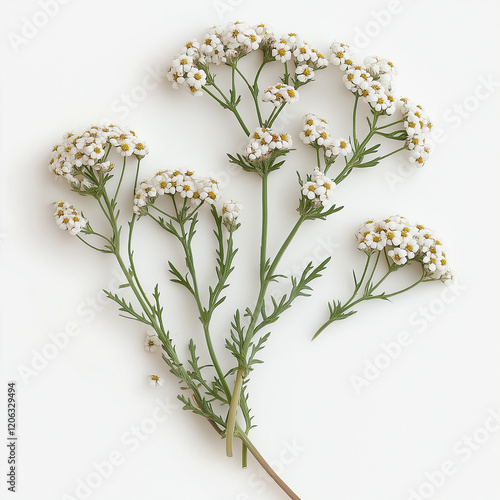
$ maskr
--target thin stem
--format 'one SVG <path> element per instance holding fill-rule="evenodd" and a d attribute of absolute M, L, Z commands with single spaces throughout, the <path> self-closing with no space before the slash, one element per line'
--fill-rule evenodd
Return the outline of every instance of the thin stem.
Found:
<path fill-rule="evenodd" d="M 402 119 L 397 121 L 396 121 L 386 125 L 378 127 L 377 130 L 381 130 L 395 125 L 401 123 L 405 121 Z"/>
<path fill-rule="evenodd" d="M 286 102 L 283 102 L 279 108 L 274 108 L 276 109 L 272 112 L 276 111 L 273 118 L 269 120 L 268 119 L 267 127 L 270 129 L 278 117 L 279 115 L 286 105 Z"/>
<path fill-rule="evenodd" d="M 127 157 L 125 155 L 124 159 L 120 177 L 119 180 L 115 193 L 112 199 L 113 204 L 116 201 L 122 182 L 123 179 L 126 166 Z"/>
<path fill-rule="evenodd" d="M 317 163 L 318 169 L 322 170 L 321 169 L 321 165 L 320 152 L 320 148 L 318 147 L 316 147 L 316 151 Z"/>
<path fill-rule="evenodd" d="M 288 65 L 286 61 L 284 64 L 285 68 L 284 81 L 285 85 L 289 85 L 289 76 Z"/>
<path fill-rule="evenodd" d="M 260 66 L 256 74 L 253 85 L 254 89 L 258 90 L 258 80 L 262 71 L 264 67 L 264 66 L 270 61 L 264 60 Z"/>
<path fill-rule="evenodd" d="M 83 242 L 85 244 L 91 248 L 97 251 L 104 253 L 110 253 L 110 250 L 102 249 L 95 246 L 89 243 L 83 238 L 80 235 L 76 234 L 77 238 Z"/>
<path fill-rule="evenodd" d="M 307 219 L 302 214 L 292 229 L 277 253 L 269 268 L 261 285 L 258 298 L 254 309 L 251 316 L 251 321 L 246 333 L 240 354 L 245 360 L 247 355 L 264 302 L 267 289 L 274 272 L 282 257 L 298 231 L 303 222 Z M 241 368 L 238 370 L 227 421 L 226 442 L 226 451 L 228 456 L 232 456 L 232 444 L 237 411 L 241 395 L 241 391 L 243 379 L 246 375 L 245 370 Z"/>
<path fill-rule="evenodd" d="M 375 133 L 377 129 L 376 125 L 379 117 L 377 113 L 374 116 L 373 122 L 367 135 L 361 144 L 357 148 L 355 144 L 355 150 L 353 155 L 349 161 L 346 161 L 346 164 L 344 168 L 334 181 L 336 185 L 341 182 L 346 178 L 348 174 L 354 167 L 355 163 L 359 157 L 363 155 L 366 147 L 368 143 Z"/>
<path fill-rule="evenodd" d="M 233 392 L 231 399 L 230 408 L 228 414 L 227 424 L 226 441 L 226 454 L 229 458 L 233 456 L 233 443 L 234 431 L 236 420 L 236 415 L 239 404 L 242 389 L 244 373 L 244 370 L 238 369 L 235 384 Z"/>
<path fill-rule="evenodd" d="M 378 265 L 378 264 L 380 257 L 380 252 L 378 252 L 377 255 L 374 266 L 373 267 L 370 275 L 368 281 L 368 283 L 371 283 L 372 280 L 375 272 Z"/>
<path fill-rule="evenodd" d="M 295 500 L 300 500 L 300 497 L 295 493 L 291 489 L 278 475 L 270 465 L 259 452 L 255 446 L 250 440 L 246 434 L 238 431 L 237 436 L 247 447 L 258 462 L 269 475 L 283 491 L 287 494 L 290 499 Z"/>
<path fill-rule="evenodd" d="M 154 204 L 150 206 L 159 212 L 163 215 L 172 220 L 177 221 L 177 219 L 166 212 L 159 208 Z"/>
<path fill-rule="evenodd" d="M 182 245 L 185 254 L 186 264 L 192 279 L 193 285 L 193 293 L 203 327 L 206 343 L 212 363 L 216 371 L 222 385 L 228 401 L 229 402 L 231 397 L 231 393 L 219 364 L 213 345 L 209 327 L 210 319 L 205 317 L 205 311 L 202 304 L 199 289 L 197 276 L 194 259 L 190 243 L 189 244 L 185 228 L 185 223 L 184 221 L 180 223 L 181 234 L 178 238 Z M 180 219 L 179 213 L 176 207 L 177 220 Z"/>
<path fill-rule="evenodd" d="M 266 256 L 267 252 L 267 242 L 268 220 L 268 173 L 264 173 L 262 177 L 262 229 L 261 238 L 260 261 L 260 275 L 261 287 L 265 277 Z"/>
<path fill-rule="evenodd" d="M 236 108 L 217 85 L 213 82 L 211 82 L 211 86 L 215 88 L 223 98 L 224 102 L 217 98 L 213 93 L 209 91 L 206 85 L 202 88 L 218 102 L 221 106 L 230 110 L 234 114 L 245 133 L 249 137 L 250 133 L 243 120 Z"/>
<path fill-rule="evenodd" d="M 400 148 L 377 159 L 380 161 L 397 153 L 402 151 L 406 149 L 406 146 L 404 146 Z"/>
<path fill-rule="evenodd" d="M 263 124 L 262 118 L 261 114 L 258 99 L 258 92 L 256 92 L 255 87 L 252 86 L 247 79 L 243 74 L 238 68 L 236 64 L 233 67 L 243 80 L 247 86 L 251 94 L 254 101 L 254 102 L 259 123 L 260 126 L 264 125 Z"/>
<path fill-rule="evenodd" d="M 356 128 L 357 109 L 359 100 L 359 96 L 357 93 L 355 97 L 355 102 L 353 110 L 353 139 L 355 146 L 357 145 Z"/>
<path fill-rule="evenodd" d="M 213 93 L 209 90 L 208 90 L 207 86 L 202 86 L 203 90 L 206 92 L 223 107 L 225 108 L 227 107 L 227 103 L 222 101 Z"/>
<path fill-rule="evenodd" d="M 103 192 L 103 197 L 109 214 L 108 219 L 110 220 L 113 232 L 113 244 L 114 254 L 122 271 L 126 278 L 136 297 L 152 325 L 156 325 L 155 317 L 152 306 L 148 301 L 144 299 L 137 286 L 129 270 L 122 259 L 119 249 L 119 233 L 120 233 L 112 206 L 106 191 L 105 189 Z"/>

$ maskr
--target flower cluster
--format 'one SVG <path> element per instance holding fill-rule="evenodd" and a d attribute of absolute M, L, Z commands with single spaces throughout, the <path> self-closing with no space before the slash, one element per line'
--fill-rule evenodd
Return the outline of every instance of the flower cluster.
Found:
<path fill-rule="evenodd" d="M 265 90 L 263 97 L 263 102 L 271 102 L 277 107 L 285 103 L 291 104 L 296 102 L 299 98 L 299 94 L 297 90 L 292 86 L 281 84 L 277 84 Z"/>
<path fill-rule="evenodd" d="M 220 191 L 218 185 L 218 181 L 209 177 L 200 177 L 190 170 L 182 168 L 175 170 L 164 170 L 157 172 L 151 181 L 144 181 L 140 183 L 136 190 L 134 200 L 134 213 L 141 215 L 148 204 L 153 203 L 156 198 L 160 195 L 166 195 L 177 196 L 187 201 L 196 206 L 203 202 L 212 204 L 220 198 Z"/>
<path fill-rule="evenodd" d="M 310 145 L 314 147 L 328 146 L 334 141 L 330 134 L 329 129 L 328 122 L 314 114 L 308 113 L 303 118 L 303 129 L 299 135 L 300 139 L 307 145 Z"/>
<path fill-rule="evenodd" d="M 299 135 L 304 144 L 309 145 L 315 148 L 319 148 L 323 147 L 325 150 L 325 157 L 330 165 L 340 155 L 346 156 L 352 152 L 352 147 L 349 141 L 343 138 L 338 138 L 334 139 L 330 133 L 328 123 L 325 119 L 321 118 L 314 114 L 310 113 L 304 116 L 303 121 L 303 129 Z"/>
<path fill-rule="evenodd" d="M 224 202 L 222 210 L 222 221 L 228 230 L 232 231 L 236 230 L 239 226 L 238 219 L 243 208 L 242 204 L 232 200 Z"/>
<path fill-rule="evenodd" d="M 116 125 L 105 125 L 103 126 L 92 126 L 80 134 L 66 133 L 62 142 L 53 148 L 52 156 L 49 162 L 49 169 L 54 175 L 64 178 L 77 187 L 85 187 L 91 184 L 88 178 L 84 177 L 83 172 L 87 170 L 96 173 L 110 171 L 115 165 L 106 159 L 112 147 L 124 157 L 134 155 L 138 158 L 142 158 L 148 153 L 148 149 L 144 143 L 137 138 L 135 131 Z"/>
<path fill-rule="evenodd" d="M 279 37 L 275 35 L 270 27 L 264 24 L 253 26 L 240 22 L 231 22 L 226 25 L 220 25 L 214 26 L 207 31 L 201 41 L 192 40 L 187 43 L 174 58 L 170 66 L 167 77 L 174 88 L 185 87 L 193 95 L 197 96 L 202 95 L 202 89 L 207 84 L 209 76 L 209 65 L 231 64 L 253 51 L 260 49 L 270 58 L 283 63 L 293 61 L 295 68 L 295 88 L 312 80 L 315 71 L 324 68 L 328 65 L 328 59 L 307 43 L 301 40 L 299 36 L 293 33 Z"/>
<path fill-rule="evenodd" d="M 336 185 L 333 181 L 324 174 L 320 169 L 316 168 L 306 183 L 302 184 L 301 191 L 303 197 L 312 202 L 313 206 L 318 207 L 327 204 L 325 203 L 331 199 L 331 194 Z"/>
<path fill-rule="evenodd" d="M 330 57 L 331 63 L 339 67 L 344 73 L 343 80 L 347 89 L 370 105 L 374 111 L 391 116 L 396 110 L 396 100 L 392 92 L 392 81 L 396 73 L 393 63 L 385 59 L 374 57 L 370 57 L 366 58 L 364 64 L 354 63 L 351 57 L 351 51 L 349 46 L 335 41 L 331 46 L 332 53 Z"/>
<path fill-rule="evenodd" d="M 356 237 L 359 249 L 366 252 L 385 251 L 394 264 L 401 266 L 412 260 L 421 262 L 426 272 L 437 279 L 446 280 L 452 278 L 452 273 L 447 263 L 445 251 L 440 241 L 431 230 L 420 224 L 412 224 L 406 218 L 399 216 L 393 216 L 380 221 L 368 220 L 359 228 Z"/>
<path fill-rule="evenodd" d="M 240 58 L 252 51 L 259 49 L 264 40 L 268 39 L 267 28 L 263 25 L 252 27 L 244 23 L 235 22 L 222 26 L 214 26 L 206 32 L 201 42 L 194 40 L 188 42 L 174 59 L 166 76 L 174 88 L 184 87 L 196 96 L 202 95 L 202 88 L 207 84 L 207 73 L 209 64 L 219 65 Z"/>
<path fill-rule="evenodd" d="M 292 148 L 292 139 L 290 135 L 285 133 L 279 134 L 267 128 L 261 128 L 259 126 L 249 138 L 249 142 L 245 150 L 246 159 L 250 162 L 266 160 L 272 157 L 273 153 L 279 151 L 283 152 Z"/>
<path fill-rule="evenodd" d="M 66 202 L 60 201 L 54 203 L 55 210 L 54 215 L 56 223 L 60 229 L 67 231 L 72 235 L 75 235 L 87 226 L 88 222 L 79 211 L 78 211 L 71 205 Z"/>
<path fill-rule="evenodd" d="M 307 83 L 313 79 L 315 75 L 313 71 L 325 68 L 328 64 L 328 59 L 294 33 L 290 33 L 275 39 L 270 42 L 271 54 L 274 59 L 283 63 L 293 60 L 295 67 L 295 73 L 296 87 Z"/>
<path fill-rule="evenodd" d="M 411 151 L 410 158 L 411 162 L 418 166 L 423 166 L 430 154 L 430 150 L 426 143 L 426 139 L 430 133 L 432 128 L 432 124 L 428 115 L 422 106 L 415 104 L 407 98 L 401 98 L 401 103 L 404 125 L 407 136 L 406 147 Z"/>

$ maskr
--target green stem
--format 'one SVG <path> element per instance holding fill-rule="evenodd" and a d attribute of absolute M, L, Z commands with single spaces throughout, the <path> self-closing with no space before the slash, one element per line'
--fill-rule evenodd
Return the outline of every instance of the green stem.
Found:
<path fill-rule="evenodd" d="M 77 238 L 83 242 L 85 244 L 91 248 L 97 251 L 104 253 L 112 253 L 108 250 L 99 248 L 89 243 L 83 238 L 80 235 L 76 234 Z"/>
<path fill-rule="evenodd" d="M 268 286 L 275 270 L 288 247 L 297 233 L 302 223 L 307 219 L 302 214 L 288 235 L 271 264 L 261 284 L 258 298 L 254 309 L 251 316 L 251 321 L 245 336 L 240 354 L 242 358 L 246 360 L 248 352 L 253 336 L 264 302 Z M 237 374 L 229 411 L 227 423 L 228 421 L 226 436 L 226 451 L 228 456 L 232 456 L 232 445 L 237 411 L 240 400 L 243 380 L 247 373 L 243 368 L 239 368 Z"/>
<path fill-rule="evenodd" d="M 185 229 L 185 223 L 183 220 L 180 224 L 181 234 L 179 239 L 182 245 L 185 254 L 186 264 L 192 279 L 194 296 L 200 316 L 200 320 L 202 323 L 207 346 L 211 360 L 226 394 L 228 403 L 230 401 L 231 393 L 219 364 L 212 342 L 209 326 L 209 319 L 205 319 L 205 311 L 202 304 L 200 296 L 196 270 L 192 251 Z M 176 213 L 178 220 L 180 217 L 176 208 Z"/>
<path fill-rule="evenodd" d="M 380 161 L 397 153 L 402 151 L 406 149 L 406 146 L 404 146 L 400 148 L 395 150 L 394 151 L 383 156 L 378 159 Z"/>
<path fill-rule="evenodd" d="M 361 144 L 355 148 L 353 155 L 349 161 L 346 161 L 346 164 L 344 168 L 334 181 L 336 185 L 344 180 L 355 165 L 355 163 L 364 153 L 366 146 L 377 130 L 376 126 L 379 116 L 379 115 L 375 113 L 373 122 L 367 135 Z"/>
<path fill-rule="evenodd" d="M 321 165 L 320 152 L 320 148 L 318 147 L 314 148 L 316 149 L 317 163 L 318 169 L 322 170 L 321 169 Z"/>
<path fill-rule="evenodd" d="M 117 198 L 122 182 L 123 179 L 126 166 L 126 162 L 127 158 L 125 155 L 124 159 L 120 177 L 119 180 L 115 193 L 112 199 L 112 203 L 116 202 Z"/>
<path fill-rule="evenodd" d="M 154 308 L 149 300 L 139 280 L 138 279 L 133 256 L 132 243 L 133 234 L 136 220 L 137 220 L 137 215 L 133 214 L 132 218 L 129 224 L 129 230 L 127 246 L 127 250 L 130 266 L 132 276 L 135 280 L 138 288 L 143 298 L 148 305 L 153 312 Z M 134 183 L 134 188 L 133 192 L 135 192 L 137 185 L 141 159 L 138 159 L 135 176 Z M 159 309 L 158 312 L 159 315 Z"/>
<path fill-rule="evenodd" d="M 283 491 L 287 494 L 290 499 L 295 500 L 300 500 L 300 498 L 297 494 L 292 491 L 290 487 L 282 480 L 274 470 L 267 462 L 250 440 L 246 434 L 237 430 L 236 436 L 245 444 L 246 448 L 247 447 L 258 462 L 269 475 Z"/>
<path fill-rule="evenodd" d="M 147 300 L 144 299 L 137 286 L 129 270 L 122 259 L 120 252 L 120 243 L 119 239 L 120 235 L 120 230 L 118 229 L 117 222 L 112 204 L 111 203 L 105 189 L 102 194 L 109 214 L 108 218 L 111 223 L 113 234 L 113 252 L 123 273 L 147 317 L 152 325 L 156 326 L 156 322 L 152 307 Z"/>
<path fill-rule="evenodd" d="M 395 125 L 401 123 L 405 121 L 402 119 L 383 126 L 378 127 L 377 130 L 381 130 Z"/>
<path fill-rule="evenodd" d="M 268 174 L 267 172 L 262 175 L 262 229 L 261 238 L 260 261 L 260 278 L 261 286 L 264 281 L 265 277 L 265 272 L 267 249 L 268 214 Z"/>
<path fill-rule="evenodd" d="M 355 97 L 355 102 L 353 110 L 353 139 L 355 147 L 357 146 L 356 128 L 356 124 L 357 110 L 359 100 L 359 96 L 357 93 Z"/>
<path fill-rule="evenodd" d="M 261 73 L 264 67 L 269 61 L 265 60 L 264 60 L 260 66 L 257 72 L 255 77 L 253 86 L 257 91 L 258 93 L 258 81 Z"/>
<path fill-rule="evenodd" d="M 237 409 L 239 405 L 240 397 L 242 389 L 244 373 L 244 370 L 238 369 L 234 388 L 233 393 L 231 399 L 230 408 L 228 414 L 227 424 L 226 441 L 226 454 L 229 458 L 233 456 L 233 441 L 236 418 Z"/>
<path fill-rule="evenodd" d="M 224 102 L 222 101 L 210 91 L 208 90 L 207 85 L 203 86 L 203 89 L 223 107 L 229 109 L 233 113 L 247 136 L 251 135 L 243 120 L 236 108 L 236 106 L 231 103 L 219 87 L 213 81 L 210 85 L 214 87 L 224 99 Z"/>
<path fill-rule="evenodd" d="M 259 105 L 258 98 L 258 90 L 256 91 L 255 87 L 252 86 L 247 79 L 243 74 L 238 68 L 236 64 L 233 67 L 243 80 L 247 86 L 252 96 L 254 103 L 259 123 L 259 127 L 260 125 L 262 128 L 263 123 Z"/>
<path fill-rule="evenodd" d="M 271 128 L 274 123 L 278 117 L 279 115 L 286 105 L 286 102 L 285 102 L 281 104 L 279 108 L 275 108 L 274 112 L 273 110 L 274 115 L 272 118 L 268 119 L 267 128 Z"/>

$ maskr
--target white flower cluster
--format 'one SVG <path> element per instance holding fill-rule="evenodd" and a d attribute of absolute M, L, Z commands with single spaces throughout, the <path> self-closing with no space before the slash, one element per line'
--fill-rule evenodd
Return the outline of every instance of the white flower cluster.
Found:
<path fill-rule="evenodd" d="M 207 73 L 199 66 L 203 65 L 203 61 L 200 57 L 199 48 L 201 47 L 197 41 L 193 41 L 187 43 L 183 48 L 181 53 L 174 59 L 167 75 L 168 80 L 172 82 L 172 86 L 176 89 L 182 86 L 189 90 L 193 96 L 201 96 L 203 87 L 207 82 Z"/>
<path fill-rule="evenodd" d="M 324 205 L 331 199 L 331 194 L 336 185 L 333 181 L 324 174 L 320 169 L 316 168 L 308 181 L 302 185 L 301 191 L 303 197 L 313 202 L 313 206 L 317 207 Z"/>
<path fill-rule="evenodd" d="M 165 170 L 157 172 L 151 181 L 144 181 L 140 183 L 136 190 L 134 201 L 134 213 L 140 215 L 147 204 L 151 202 L 160 195 L 165 195 L 178 196 L 183 199 L 188 200 L 192 205 L 197 206 L 203 202 L 211 204 L 215 203 L 220 197 L 220 191 L 218 185 L 218 181 L 209 177 L 203 177 L 196 175 L 193 171 L 183 168 L 175 170 Z"/>
<path fill-rule="evenodd" d="M 293 60 L 295 67 L 295 79 L 303 85 L 314 78 L 314 71 L 326 67 L 329 60 L 293 33 L 278 38 L 269 26 L 262 24 L 253 26 L 240 22 L 231 22 L 226 25 L 220 25 L 214 26 L 207 31 L 201 41 L 192 40 L 186 44 L 172 62 L 167 75 L 168 80 L 172 82 L 173 88 L 185 87 L 193 95 L 197 96 L 202 95 L 202 88 L 207 84 L 207 71 L 210 64 L 220 65 L 236 60 L 255 50 L 261 49 L 271 54 L 274 59 L 283 63 Z"/>
<path fill-rule="evenodd" d="M 302 84 L 304 84 L 312 80 L 315 75 L 313 71 L 324 68 L 328 65 L 328 59 L 294 33 L 290 33 L 270 41 L 271 55 L 278 61 L 285 63 L 293 59 L 295 66 L 295 79 Z"/>
<path fill-rule="evenodd" d="M 314 147 L 324 146 L 325 147 L 329 146 L 333 141 L 333 137 L 330 135 L 328 123 L 325 119 L 323 119 L 312 113 L 308 113 L 303 118 L 303 129 L 299 135 L 300 139 L 307 145 L 310 145 Z"/>
<path fill-rule="evenodd" d="M 281 84 L 277 84 L 265 90 L 262 101 L 267 102 L 272 102 L 276 108 L 285 103 L 290 104 L 295 103 L 299 98 L 299 94 L 297 90 L 292 86 Z"/>
<path fill-rule="evenodd" d="M 222 221 L 228 230 L 233 230 L 237 229 L 238 225 L 238 219 L 243 209 L 243 205 L 233 200 L 228 201 L 224 202 L 222 210 Z"/>
<path fill-rule="evenodd" d="M 116 125 L 111 125 L 93 126 L 79 135 L 68 133 L 64 135 L 62 143 L 53 148 L 52 156 L 49 162 L 49 170 L 57 176 L 65 178 L 71 183 L 79 187 L 90 185 L 89 181 L 81 176 L 82 169 L 91 169 L 95 172 L 108 172 L 115 166 L 109 161 L 105 161 L 109 151 L 112 147 L 124 157 L 134 155 L 138 158 L 142 158 L 148 153 L 148 149 L 144 143 L 137 138 L 135 131 Z"/>
<path fill-rule="evenodd" d="M 349 141 L 343 138 L 334 139 L 329 130 L 328 122 L 314 114 L 310 113 L 303 116 L 303 130 L 300 132 L 299 136 L 305 145 L 310 145 L 315 148 L 321 147 L 325 147 L 325 155 L 331 163 L 333 162 L 337 156 L 341 155 L 345 156 L 352 153 L 352 147 Z"/>
<path fill-rule="evenodd" d="M 144 347 L 146 351 L 150 352 L 154 352 L 158 350 L 161 346 L 161 342 L 157 334 L 154 330 L 147 330 L 145 337 L 144 343 Z"/>
<path fill-rule="evenodd" d="M 406 218 L 399 216 L 393 216 L 380 221 L 368 220 L 359 228 L 356 237 L 358 244 L 358 248 L 366 252 L 386 250 L 389 258 L 397 265 L 404 265 L 411 260 L 421 262 L 425 271 L 437 279 L 446 280 L 452 278 L 452 273 L 447 263 L 445 251 L 440 241 L 432 231 L 423 225 L 410 223 Z"/>
<path fill-rule="evenodd" d="M 404 127 L 408 137 L 406 143 L 407 148 L 411 151 L 409 160 L 417 166 L 423 166 L 430 154 L 430 150 L 426 143 L 426 139 L 429 135 L 432 128 L 432 124 L 428 115 L 422 106 L 415 104 L 407 98 L 400 98 L 404 122 Z"/>
<path fill-rule="evenodd" d="M 86 226 L 88 222 L 79 211 L 78 211 L 71 205 L 66 202 L 59 201 L 54 203 L 55 210 L 54 215 L 56 223 L 60 229 L 67 231 L 72 235 L 75 235 L 81 231 Z"/>
<path fill-rule="evenodd" d="M 343 80 L 347 89 L 353 93 L 360 96 L 361 100 L 369 104 L 375 111 L 388 115 L 392 115 L 396 110 L 396 100 L 392 92 L 392 81 L 396 73 L 393 63 L 385 59 L 374 57 L 370 57 L 366 58 L 364 64 L 355 64 L 351 58 L 351 48 L 346 44 L 335 42 L 331 46 L 332 53 L 330 57 L 330 62 L 340 68 L 344 73 Z"/>
<path fill-rule="evenodd" d="M 167 77 L 174 88 L 184 87 L 195 96 L 202 95 L 202 88 L 207 82 L 207 68 L 210 63 L 218 65 L 243 56 L 260 48 L 262 43 L 268 39 L 268 28 L 264 25 L 253 27 L 241 22 L 233 22 L 223 26 L 214 26 L 207 31 L 201 42 L 194 40 L 188 42 L 174 59 L 168 72 Z"/>
<path fill-rule="evenodd" d="M 266 160 L 272 156 L 273 152 L 281 150 L 289 150 L 292 146 L 292 139 L 290 135 L 285 133 L 279 134 L 267 128 L 261 128 L 259 126 L 249 138 L 249 142 L 245 151 L 247 160 L 251 162 L 255 161 Z"/>

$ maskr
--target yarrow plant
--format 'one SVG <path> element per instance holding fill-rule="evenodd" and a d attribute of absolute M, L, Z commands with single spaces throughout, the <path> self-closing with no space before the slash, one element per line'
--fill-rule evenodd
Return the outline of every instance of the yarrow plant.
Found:
<path fill-rule="evenodd" d="M 243 150 L 228 154 L 229 161 L 261 180 L 261 222 L 258 275 L 260 280 L 254 303 L 236 310 L 228 322 L 226 336 L 213 336 L 212 319 L 224 300 L 237 259 L 236 232 L 244 224 L 243 205 L 232 199 L 223 202 L 218 180 L 185 167 L 164 166 L 145 179 L 139 179 L 141 164 L 149 149 L 131 129 L 112 124 L 92 126 L 78 134 L 67 133 L 54 149 L 48 168 L 58 178 L 67 180 L 72 191 L 94 199 L 108 228 L 97 231 L 79 210 L 63 200 L 53 204 L 56 224 L 96 251 L 114 256 L 124 274 L 123 295 L 106 291 L 107 296 L 118 305 L 122 315 L 142 324 L 145 350 L 150 353 L 160 352 L 171 373 L 182 386 L 178 397 L 186 409 L 206 419 L 226 443 L 227 456 L 232 456 L 234 437 L 242 441 L 242 464 L 246 467 L 248 450 L 291 499 L 300 498 L 270 467 L 249 438 L 254 418 L 249 406 L 248 380 L 271 333 L 271 327 L 298 298 L 310 296 L 312 282 L 320 278 L 331 258 L 316 265 L 310 262 L 299 276 L 282 276 L 279 263 L 304 223 L 313 220 L 325 220 L 345 207 L 335 205 L 335 192 L 354 170 L 374 167 L 385 158 L 405 150 L 416 167 L 425 164 L 430 153 L 426 140 L 433 125 L 423 107 L 406 98 L 399 98 L 394 83 L 395 65 L 385 58 L 367 57 L 363 63 L 354 60 L 348 44 L 333 42 L 326 57 L 294 33 L 277 36 L 269 26 L 236 22 L 208 29 L 199 40 L 188 41 L 172 61 L 167 75 L 174 89 L 184 88 L 193 96 L 208 96 L 234 115 L 247 141 Z M 357 247 L 366 254 L 366 264 L 359 278 L 354 272 L 354 292 L 345 303 L 335 300 L 329 304 L 329 318 L 317 329 L 313 339 L 334 322 L 350 317 L 359 303 L 374 299 L 388 299 L 425 282 L 450 280 L 452 276 L 441 240 L 428 228 L 397 215 L 379 221 L 367 220 L 356 233 Z M 298 174 L 297 221 L 275 253 L 268 248 L 269 221 L 268 178 L 288 161 L 294 150 L 292 135 L 274 124 L 284 108 L 300 100 L 299 89 L 314 82 L 322 72 L 326 78 L 341 78 L 353 99 L 352 125 L 340 134 L 331 132 L 327 117 L 309 113 L 304 116 L 298 142 L 314 150 L 309 171 Z M 185 258 L 182 265 L 167 260 L 170 281 L 188 291 L 200 324 L 200 332 L 170 332 L 158 283 L 152 290 L 146 290 L 135 266 L 134 228 L 146 218 L 178 244 Z M 202 283 L 198 275 L 194 249 L 201 210 L 208 212 L 215 237 L 213 283 Z M 408 267 L 421 267 L 418 279 L 402 289 L 381 291 L 393 273 Z M 239 107 L 243 98 L 238 89 L 242 83 L 255 109 L 254 119 L 244 119 Z M 250 77 L 238 63 L 252 54 L 261 59 L 259 68 Z M 289 279 L 287 293 L 276 297 L 269 292 L 271 282 Z M 271 72 L 277 83 L 261 91 L 259 81 L 264 71 Z M 225 89 L 214 69 L 228 67 L 230 86 Z M 375 138 L 383 138 L 393 149 L 382 156 L 378 152 L 380 145 L 372 143 Z M 220 358 L 220 348 L 230 351 L 234 363 L 223 367 Z M 153 387 L 165 384 L 162 374 L 146 374 Z M 134 185 L 126 188 L 125 174 L 133 161 Z M 128 205 L 119 208 L 119 193 L 127 189 Z M 187 345 L 188 356 L 178 356 L 176 344 Z M 123 160 L 117 177 L 112 156 Z M 208 260 L 207 242 L 201 242 Z M 363 126 L 359 125 L 359 115 L 364 115 Z M 130 214 L 126 226 L 123 214 Z M 201 334 L 205 348 L 199 348 Z"/>

